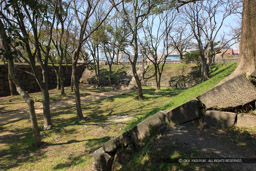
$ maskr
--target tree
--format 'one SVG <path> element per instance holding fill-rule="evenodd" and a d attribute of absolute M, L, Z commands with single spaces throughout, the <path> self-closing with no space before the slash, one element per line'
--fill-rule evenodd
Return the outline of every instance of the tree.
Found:
<path fill-rule="evenodd" d="M 240 43 L 240 54 L 238 62 L 238 65 L 235 71 L 221 82 L 222 83 L 237 76 L 245 73 L 248 77 L 249 76 L 256 70 L 256 26 L 255 28 L 256 20 L 256 8 L 255 10 L 256 5 L 256 1 L 254 0 L 243 0 L 243 4 L 242 23 L 241 42 Z"/>
<path fill-rule="evenodd" d="M 177 23 L 176 29 L 175 27 L 173 31 L 169 36 L 170 42 L 170 46 L 176 50 L 179 54 L 181 60 L 183 60 L 183 57 L 186 52 L 186 51 L 189 47 L 190 42 L 192 38 L 192 34 L 188 32 L 187 24 L 182 23 Z"/>
<path fill-rule="evenodd" d="M 55 52 L 51 57 L 50 55 L 50 59 L 55 70 L 55 72 L 57 76 L 57 89 L 62 91 L 61 92 L 61 96 L 65 95 L 64 84 L 64 77 L 63 68 L 62 63 L 63 65 L 63 60 L 66 59 L 67 61 L 68 51 L 69 45 L 71 41 L 70 40 L 71 36 L 69 32 L 70 27 L 71 25 L 72 17 L 67 18 L 69 14 L 68 11 L 71 1 L 67 3 L 68 2 L 63 2 L 62 0 L 58 0 L 57 3 L 57 11 L 56 9 L 57 17 L 57 22 L 55 26 L 56 28 L 54 31 L 53 35 L 52 42 L 55 48 L 54 51 Z M 54 63 L 56 60 L 58 63 L 58 67 L 56 67 Z"/>
<path fill-rule="evenodd" d="M 239 7 L 239 3 L 235 1 L 227 0 L 218 0 L 214 1 L 211 0 L 207 1 L 200 1 L 193 4 L 189 4 L 183 8 L 183 12 L 185 15 L 185 19 L 190 26 L 193 35 L 197 42 L 199 51 L 199 55 L 201 60 L 201 77 L 203 82 L 209 78 L 209 70 L 214 58 L 215 54 L 214 48 L 214 44 L 218 35 L 219 35 L 220 31 L 223 26 L 225 21 L 230 15 L 234 13 L 235 9 Z M 219 20 L 219 22 L 216 21 Z"/>
<path fill-rule="evenodd" d="M 28 1 L 9 1 L 5 2 L 5 7 L 3 11 L 0 11 L 0 15 L 8 26 L 9 29 L 18 41 L 17 40 L 16 46 L 22 46 L 26 51 L 27 57 L 23 56 L 23 58 L 26 62 L 30 64 L 33 74 L 40 88 L 43 100 L 44 127 L 46 129 L 50 129 L 52 126 L 50 111 L 49 95 L 48 88 L 48 63 L 51 46 L 52 32 L 53 26 L 55 22 L 56 10 L 56 4 L 52 3 L 47 0 L 38 2 L 34 0 Z M 36 72 L 36 62 L 38 62 L 42 71 L 43 80 L 40 79 L 40 74 Z M 40 39 L 41 34 L 45 32 L 49 33 L 49 40 Z"/>
<path fill-rule="evenodd" d="M 139 99 L 143 98 L 142 85 L 139 77 L 137 72 L 137 68 L 136 67 L 138 58 L 139 50 L 138 36 L 138 32 L 141 27 L 143 22 L 148 16 L 151 10 L 157 5 L 157 1 L 151 0 L 143 1 L 145 0 L 131 0 L 127 1 L 121 1 L 121 9 L 116 8 L 117 11 L 127 26 L 131 34 L 131 36 L 129 42 L 130 47 L 132 48 L 133 54 L 132 54 L 126 49 L 122 49 L 123 53 L 127 55 L 130 62 L 132 66 L 132 70 L 137 86 L 138 91 L 138 95 L 137 98 Z M 115 4 L 115 0 L 111 0 L 113 4 Z"/>
<path fill-rule="evenodd" d="M 1 41 L 3 46 L 1 47 L 3 51 L 4 56 L 8 61 L 8 71 L 10 76 L 17 88 L 17 90 L 20 95 L 27 104 L 29 109 L 29 114 L 32 126 L 32 127 L 35 143 L 38 146 L 42 145 L 41 144 L 41 138 L 40 131 L 38 127 L 36 115 L 35 113 L 34 102 L 33 100 L 26 91 L 23 90 L 19 81 L 15 76 L 15 72 L 13 59 L 15 54 L 17 54 L 17 52 L 13 51 L 10 45 L 12 41 L 12 40 L 11 36 L 8 36 L 6 32 L 7 28 L 4 25 L 1 18 L 0 23 L 0 35 Z"/>
<path fill-rule="evenodd" d="M 88 0 L 84 2 L 77 1 L 73 0 L 73 13 L 74 13 L 77 20 L 74 24 L 79 23 L 80 28 L 77 35 L 78 39 L 78 43 L 72 55 L 72 81 L 74 85 L 75 94 L 76 106 L 78 120 L 83 120 L 84 118 L 82 111 L 81 104 L 79 87 L 76 68 L 78 59 L 79 59 L 80 53 L 85 43 L 88 39 L 102 24 L 108 16 L 114 7 L 115 6 L 111 6 L 106 13 L 102 19 L 96 26 L 91 29 L 90 30 L 89 24 L 89 20 L 94 13 L 99 4 L 103 2 L 102 0 L 98 0 L 92 1 Z M 84 7 L 87 9 L 84 11 L 79 11 L 85 8 L 76 8 L 79 6 Z M 81 4 L 78 3 L 80 2 Z"/>
<path fill-rule="evenodd" d="M 144 35 L 143 40 L 145 41 L 141 41 L 142 52 L 150 62 L 154 65 L 155 73 L 154 72 L 156 83 L 156 87 L 159 91 L 160 90 L 161 84 L 161 78 L 165 64 L 167 56 L 169 55 L 169 43 L 168 38 L 172 30 L 173 26 L 175 23 L 175 19 L 177 15 L 177 13 L 175 9 L 171 9 L 169 10 L 165 10 L 163 13 L 161 10 L 159 14 L 159 10 L 156 14 L 151 15 L 146 21 L 145 19 L 143 30 Z M 161 51 L 162 49 L 161 55 L 158 55 L 161 48 Z M 158 22 L 159 20 L 159 23 L 156 22 L 156 18 Z"/>

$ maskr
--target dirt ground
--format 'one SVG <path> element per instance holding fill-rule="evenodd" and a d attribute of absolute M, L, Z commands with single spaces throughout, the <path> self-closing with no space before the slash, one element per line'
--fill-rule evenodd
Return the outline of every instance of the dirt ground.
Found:
<path fill-rule="evenodd" d="M 28 110 L 27 106 L 24 102 L 22 103 L 21 104 L 19 100 L 16 101 L 11 99 L 18 99 L 20 98 L 18 95 L 14 97 L 9 96 L 0 98 L 0 126 L 3 125 L 13 122 L 18 121 L 22 119 L 29 118 Z M 129 90 L 110 90 L 112 91 L 100 92 L 92 92 L 88 93 L 83 96 L 81 96 L 81 103 L 90 102 L 102 99 L 109 97 L 127 93 L 131 91 Z M 63 99 L 55 101 L 51 100 L 50 105 L 51 111 L 54 111 L 68 108 L 76 106 L 75 105 L 75 99 L 71 98 L 73 99 L 67 98 L 69 99 Z M 41 115 L 43 114 L 42 106 L 43 106 L 41 102 L 35 102 L 35 110 L 36 114 Z M 0 135 L 1 137 L 1 132 Z"/>
<path fill-rule="evenodd" d="M 165 159 L 176 153 L 176 157 L 180 155 L 186 157 L 179 160 L 180 164 L 183 162 L 187 164 L 187 166 L 180 167 L 181 165 L 176 168 L 182 169 L 209 170 L 213 170 L 217 169 L 224 170 L 256 170 L 256 130 L 252 133 L 244 132 L 240 130 L 236 129 L 223 130 L 219 129 L 210 129 L 206 128 L 202 129 L 191 124 L 187 124 L 176 128 L 169 127 L 165 132 L 154 141 L 149 149 L 148 157 L 151 162 L 160 163 L 164 162 Z M 223 162 L 215 163 L 206 162 L 198 163 L 194 168 L 193 165 L 192 160 L 188 161 L 185 159 L 192 159 L 194 158 L 215 158 L 220 159 L 231 158 L 254 159 L 254 163 L 241 163 L 237 160 L 238 163 L 221 163 Z"/>

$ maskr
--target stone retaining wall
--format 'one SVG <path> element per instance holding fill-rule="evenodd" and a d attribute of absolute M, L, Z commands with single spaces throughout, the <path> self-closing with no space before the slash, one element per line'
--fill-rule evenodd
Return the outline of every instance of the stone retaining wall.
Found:
<path fill-rule="evenodd" d="M 165 112 L 161 111 L 157 113 L 143 121 L 133 128 L 114 138 L 103 144 L 102 147 L 97 150 L 93 153 L 93 159 L 94 161 L 93 166 L 93 170 L 98 171 L 112 170 L 113 168 L 117 168 L 120 163 L 125 160 L 126 154 L 131 154 L 142 145 L 145 140 L 149 137 L 156 133 L 167 125 L 171 122 L 178 124 L 185 123 L 194 120 L 199 119 L 199 104 L 197 100 L 193 100 L 186 103 L 172 110 Z"/>
<path fill-rule="evenodd" d="M 16 76 L 19 81 L 24 89 L 29 92 L 36 92 L 40 91 L 40 89 L 36 82 L 35 78 L 27 72 L 31 72 L 31 69 L 29 65 L 15 65 L 16 72 Z M 8 69 L 7 65 L 0 65 L 0 97 L 2 96 L 6 96 L 10 95 L 9 85 L 8 78 Z M 49 82 L 49 89 L 53 89 L 56 88 L 57 84 L 56 75 L 53 67 L 49 65 L 49 72 L 48 76 Z M 65 86 L 70 86 L 71 82 L 71 78 L 72 68 L 71 66 L 65 66 L 63 67 L 65 78 Z M 84 69 L 84 67 L 82 66 L 78 66 L 77 72 L 78 74 L 78 78 L 80 78 Z M 36 66 L 36 72 L 39 73 L 41 80 L 42 78 L 41 70 L 40 66 Z"/>

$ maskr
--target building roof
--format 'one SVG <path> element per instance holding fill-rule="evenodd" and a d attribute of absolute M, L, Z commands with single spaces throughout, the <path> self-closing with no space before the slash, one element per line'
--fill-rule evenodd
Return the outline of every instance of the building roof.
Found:
<path fill-rule="evenodd" d="M 221 49 L 221 53 L 226 53 L 227 54 L 234 55 L 234 53 L 233 49 L 229 48 L 231 49 Z"/>

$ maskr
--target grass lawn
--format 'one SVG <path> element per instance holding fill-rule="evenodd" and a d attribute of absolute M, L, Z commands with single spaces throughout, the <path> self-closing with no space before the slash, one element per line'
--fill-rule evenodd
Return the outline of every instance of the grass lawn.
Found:
<path fill-rule="evenodd" d="M 150 87 L 144 87 L 144 94 L 145 98 L 141 100 L 134 99 L 136 92 L 112 97 L 96 101 L 84 103 L 82 105 L 84 115 L 89 117 L 90 121 L 83 123 L 77 122 L 74 107 L 58 110 L 52 112 L 52 118 L 54 126 L 53 130 L 41 131 L 42 139 L 45 143 L 40 149 L 33 146 L 33 142 L 29 119 L 25 119 L 0 126 L 0 158 L 0 170 L 10 169 L 11 170 L 91 170 L 92 160 L 92 153 L 104 142 L 132 127 L 149 116 L 161 110 L 167 110 L 178 106 L 194 98 L 212 88 L 235 69 L 236 64 L 229 64 L 229 66 L 222 65 L 214 66 L 211 79 L 201 84 L 189 89 L 179 89 L 169 88 L 158 91 Z M 80 92 L 85 95 L 95 91 L 99 93 L 110 89 L 99 90 L 91 88 L 84 88 Z M 6 103 L 7 106 L 9 102 L 23 103 L 19 97 L 17 96 L 13 99 L 0 100 L 2 105 Z M 117 121 L 109 119 L 115 116 L 124 117 L 128 116 L 133 119 L 130 121 Z M 54 89 L 50 95 L 52 100 L 61 100 Z M 41 101 L 39 93 L 34 93 L 33 96 L 37 101 Z M 67 91 L 67 99 L 72 97 L 72 93 Z M 39 116 L 39 123 L 42 123 L 42 116 Z M 12 109 L 13 105 L 8 108 Z"/>

